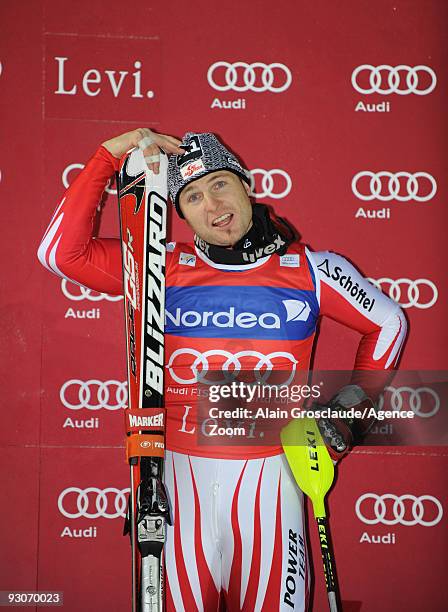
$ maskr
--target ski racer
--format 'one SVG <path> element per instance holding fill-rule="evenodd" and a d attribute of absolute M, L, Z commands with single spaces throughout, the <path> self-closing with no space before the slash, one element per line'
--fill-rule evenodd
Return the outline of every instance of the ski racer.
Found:
<path fill-rule="evenodd" d="M 201 445 L 197 434 L 202 425 L 197 415 L 196 381 L 199 374 L 206 378 L 208 370 L 290 371 L 295 368 L 308 371 L 319 316 L 327 316 L 361 333 L 353 371 L 375 371 L 387 378 L 397 363 L 406 333 L 406 320 L 399 306 L 373 287 L 346 258 L 331 252 L 313 252 L 295 238 L 289 227 L 270 214 L 266 206 L 251 203 L 249 175 L 232 152 L 211 133 L 187 133 L 182 141 L 141 128 L 104 142 L 64 195 L 40 244 L 38 256 L 43 265 L 54 273 L 97 291 L 119 296 L 122 292 L 121 248 L 119 239 L 92 237 L 98 203 L 123 154 L 135 145 L 142 149 L 151 171 L 159 173 L 159 147 L 169 153 L 168 188 L 175 209 L 194 232 L 194 242 L 168 244 L 166 269 L 165 392 L 167 415 L 165 482 L 174 521 L 166 533 L 167 610 L 217 610 L 223 597 L 228 610 L 301 611 L 307 608 L 310 581 L 303 513 L 303 496 L 294 481 L 280 445 Z M 358 423 L 339 420 L 322 422 L 323 436 L 334 459 L 342 457 L 354 443 Z M 365 404 L 378 391 L 359 385 L 355 379 L 334 398 L 331 404 L 348 407 Z"/>

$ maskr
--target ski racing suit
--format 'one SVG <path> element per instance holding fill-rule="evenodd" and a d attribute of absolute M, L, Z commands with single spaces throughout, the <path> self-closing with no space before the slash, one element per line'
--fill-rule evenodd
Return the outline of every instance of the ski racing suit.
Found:
<path fill-rule="evenodd" d="M 165 549 L 168 611 L 218 610 L 220 596 L 230 611 L 306 610 L 309 590 L 309 569 L 304 522 L 303 495 L 295 483 L 280 446 L 206 446 L 197 444 L 195 412 L 197 403 L 194 368 L 278 368 L 289 372 L 293 366 L 308 371 L 318 318 L 325 315 L 361 333 L 361 338 L 355 361 L 354 370 L 388 370 L 396 365 L 406 333 L 406 321 L 400 307 L 368 282 L 345 258 L 330 252 L 312 252 L 297 241 L 290 246 L 286 255 L 272 255 L 247 265 L 231 266 L 212 262 L 192 244 L 168 244 L 166 272 L 165 393 L 167 412 L 165 482 L 174 520 L 168 528 Z M 92 238 L 93 224 L 101 196 L 119 161 L 101 146 L 66 192 L 51 221 L 39 248 L 39 260 L 52 272 L 97 291 L 114 295 L 122 294 L 121 244 L 118 239 Z"/>

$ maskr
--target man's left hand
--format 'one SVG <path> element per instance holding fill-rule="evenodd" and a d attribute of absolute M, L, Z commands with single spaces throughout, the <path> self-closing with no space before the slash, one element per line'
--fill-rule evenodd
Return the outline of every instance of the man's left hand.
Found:
<path fill-rule="evenodd" d="M 349 418 L 343 417 L 343 413 L 351 409 L 362 411 L 366 408 L 372 408 L 374 405 L 372 401 L 358 385 L 349 385 L 344 387 L 325 405 L 314 403 L 313 408 L 320 411 L 327 409 L 338 412 L 342 416 L 329 418 L 316 418 L 323 440 L 326 445 L 330 455 L 334 461 L 338 461 L 343 458 L 370 428 L 373 423 L 374 419 L 369 419 L 364 422 L 360 419 Z"/>

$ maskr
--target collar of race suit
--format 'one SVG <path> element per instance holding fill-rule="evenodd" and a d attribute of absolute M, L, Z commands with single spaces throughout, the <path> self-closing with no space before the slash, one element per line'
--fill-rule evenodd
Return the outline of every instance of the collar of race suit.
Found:
<path fill-rule="evenodd" d="M 215 263 L 233 265 L 247 265 L 274 253 L 283 256 L 296 237 L 294 229 L 285 219 L 278 217 L 271 217 L 268 207 L 262 204 L 253 204 L 252 226 L 248 231 L 231 249 L 209 243 L 195 234 L 194 240 L 196 247 Z"/>

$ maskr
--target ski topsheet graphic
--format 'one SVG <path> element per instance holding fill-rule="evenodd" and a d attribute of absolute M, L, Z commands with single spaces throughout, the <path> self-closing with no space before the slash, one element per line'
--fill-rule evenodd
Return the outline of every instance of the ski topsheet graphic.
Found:
<path fill-rule="evenodd" d="M 158 612 L 164 610 L 164 566 L 163 547 L 165 540 L 166 523 L 170 520 L 167 498 L 163 483 L 164 437 L 165 417 L 163 390 L 166 229 L 167 199 L 167 157 L 161 150 L 160 171 L 157 176 L 148 168 L 141 150 L 135 148 L 121 160 L 118 183 L 122 251 L 128 373 L 129 407 L 125 410 L 126 433 L 126 456 L 130 466 L 131 489 L 124 533 L 130 533 L 132 553 L 132 612 Z"/>

